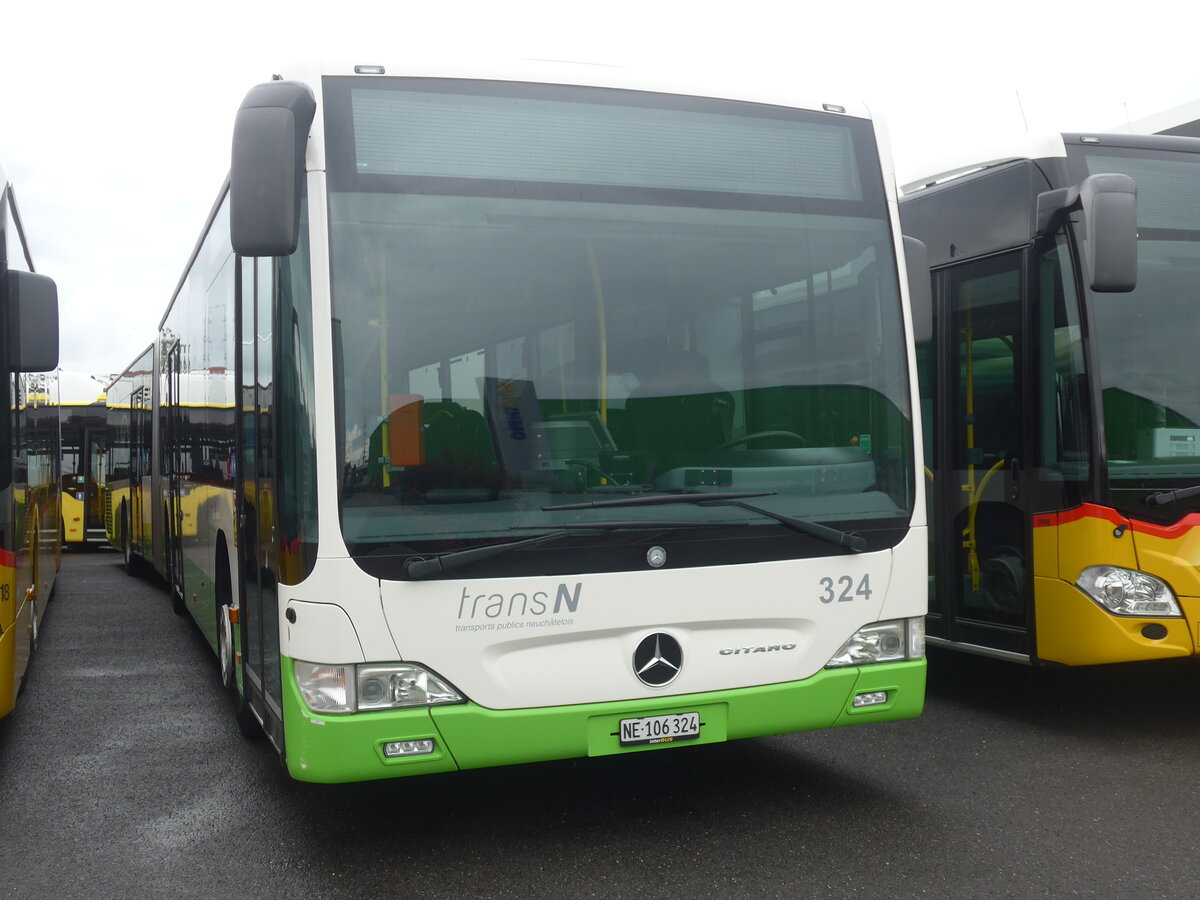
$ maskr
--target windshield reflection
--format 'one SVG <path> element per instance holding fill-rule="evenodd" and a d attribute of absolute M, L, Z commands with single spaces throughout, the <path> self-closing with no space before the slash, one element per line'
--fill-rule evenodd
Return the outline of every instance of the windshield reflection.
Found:
<path fill-rule="evenodd" d="M 562 517 L 542 510 L 576 496 L 633 497 L 649 491 L 771 492 L 774 511 L 808 519 L 853 522 L 907 515 L 909 434 L 902 348 L 895 286 L 878 278 L 887 234 L 882 222 L 849 218 L 765 215 L 713 210 L 605 208 L 588 229 L 581 224 L 592 209 L 554 207 L 572 226 L 548 228 L 550 203 L 485 199 L 334 195 L 335 284 L 345 411 L 343 521 L 350 542 L 499 535 L 513 525 L 556 524 Z M 665 513 L 643 509 L 649 523 Z"/>

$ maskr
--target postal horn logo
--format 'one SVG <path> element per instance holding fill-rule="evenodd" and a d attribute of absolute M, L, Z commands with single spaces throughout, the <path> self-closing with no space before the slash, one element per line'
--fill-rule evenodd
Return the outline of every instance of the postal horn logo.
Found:
<path fill-rule="evenodd" d="M 666 633 L 653 633 L 644 638 L 638 645 L 633 654 L 633 669 L 637 678 L 645 684 L 652 687 L 660 687 L 671 683 L 680 673 L 683 662 L 682 647 L 676 639 Z"/>

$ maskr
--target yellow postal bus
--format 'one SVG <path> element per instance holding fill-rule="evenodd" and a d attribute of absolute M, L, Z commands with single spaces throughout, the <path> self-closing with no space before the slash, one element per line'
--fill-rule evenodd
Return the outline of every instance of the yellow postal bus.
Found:
<path fill-rule="evenodd" d="M 919 312 L 918 350 L 930 511 L 930 642 L 1026 662 L 1083 665 L 1195 655 L 1200 647 L 1200 360 L 1196 347 L 1196 287 L 1200 279 L 1200 139 L 1177 137 L 1063 133 L 1034 139 L 906 187 L 901 209 L 904 231 L 926 243 L 932 272 L 933 307 Z"/>
<path fill-rule="evenodd" d="M 0 335 L 0 369 L 6 381 L 7 407 L 0 419 L 0 718 L 11 712 L 27 673 L 40 622 L 53 587 L 59 554 L 58 501 L 59 436 L 56 369 L 58 362 L 57 292 L 53 280 L 35 273 L 6 169 L 0 164 Z"/>

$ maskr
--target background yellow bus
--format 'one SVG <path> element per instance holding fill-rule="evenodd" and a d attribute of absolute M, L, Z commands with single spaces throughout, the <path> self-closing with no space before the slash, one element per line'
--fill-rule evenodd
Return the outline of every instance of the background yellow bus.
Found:
<path fill-rule="evenodd" d="M 60 404 L 62 455 L 60 505 L 60 531 L 64 548 L 73 549 L 102 544 L 106 541 L 103 487 L 106 481 L 106 405 L 103 397 L 90 404 Z"/>
<path fill-rule="evenodd" d="M 59 431 L 57 402 L 58 326 L 56 286 L 51 279 L 35 273 L 6 169 L 0 163 L 0 331 L 8 340 L 0 340 L 0 372 L 5 373 L 7 404 L 0 421 L 0 718 L 11 712 L 27 673 L 39 626 L 54 584 L 59 552 L 58 503 Z"/>

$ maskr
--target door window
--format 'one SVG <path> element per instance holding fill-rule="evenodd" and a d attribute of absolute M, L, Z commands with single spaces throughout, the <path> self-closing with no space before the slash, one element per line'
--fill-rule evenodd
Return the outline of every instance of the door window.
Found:
<path fill-rule="evenodd" d="M 948 448 L 954 477 L 945 487 L 952 526 L 943 531 L 953 556 L 949 569 L 955 591 L 956 618 L 1024 626 L 1026 598 L 1027 520 L 1021 495 L 1024 432 L 1023 347 L 1021 280 L 1022 253 L 1013 253 L 964 266 L 949 272 L 949 326 L 953 359 L 947 391 L 948 407 L 941 427 L 948 429 Z"/>

